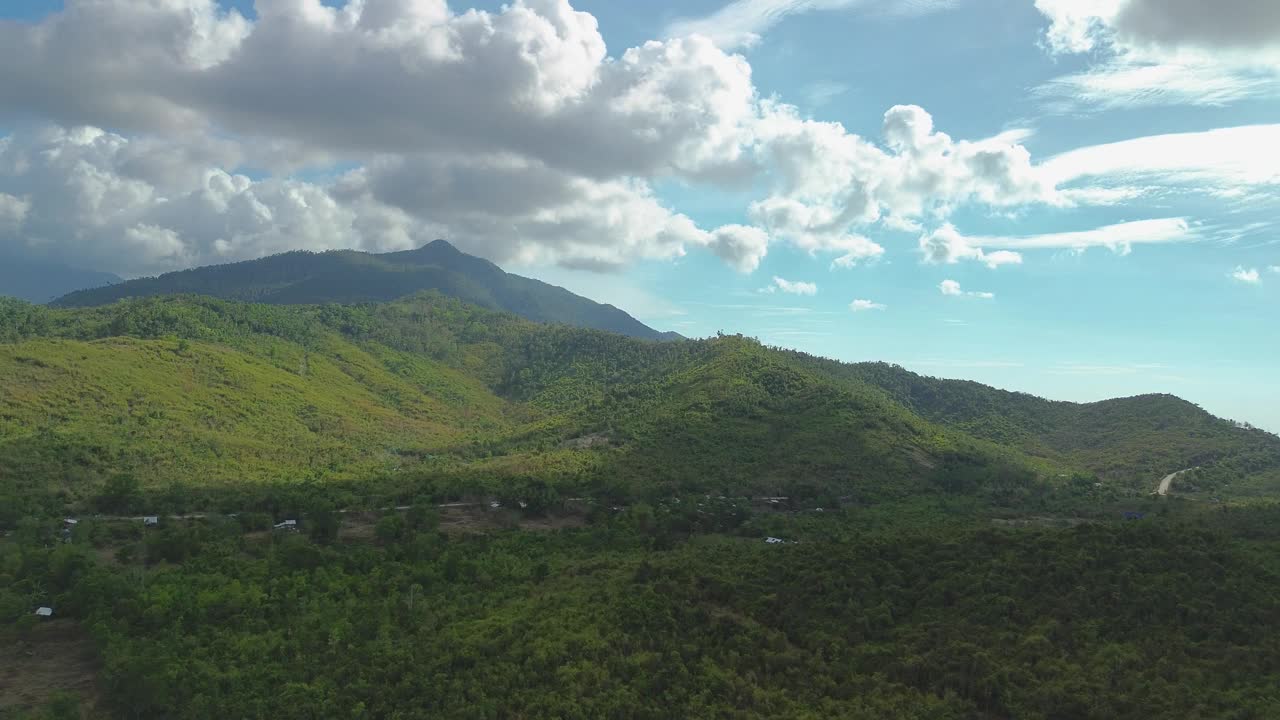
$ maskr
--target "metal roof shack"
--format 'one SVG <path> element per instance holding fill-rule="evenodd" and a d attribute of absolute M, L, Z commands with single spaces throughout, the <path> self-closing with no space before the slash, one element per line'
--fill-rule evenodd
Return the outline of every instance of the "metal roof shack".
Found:
<path fill-rule="evenodd" d="M 51 617 L 53 614 L 53 609 L 49 607 L 42 606 L 37 608 L 34 613 L 36 616 L 45 617 Z"/>

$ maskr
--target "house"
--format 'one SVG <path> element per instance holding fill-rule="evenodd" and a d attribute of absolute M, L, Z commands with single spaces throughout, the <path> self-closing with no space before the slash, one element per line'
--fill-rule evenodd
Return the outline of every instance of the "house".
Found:
<path fill-rule="evenodd" d="M 74 518 L 64 518 L 64 525 L 68 526 L 73 527 L 78 524 L 78 520 Z"/>
<path fill-rule="evenodd" d="M 143 519 L 144 526 L 158 526 L 159 520 L 158 516 L 144 516 Z"/>
<path fill-rule="evenodd" d="M 282 530 L 297 531 L 297 521 L 293 519 L 288 519 L 272 526 L 277 530 Z"/>
<path fill-rule="evenodd" d="M 37 608 L 34 614 L 40 617 L 51 617 L 53 614 L 53 609 L 49 607 L 42 606 Z"/>
<path fill-rule="evenodd" d="M 768 544 L 784 544 L 787 542 L 782 539 L 774 537 L 766 537 L 764 541 Z"/>
<path fill-rule="evenodd" d="M 501 508 L 501 503 L 498 501 L 491 501 L 489 504 L 490 509 L 497 509 Z"/>

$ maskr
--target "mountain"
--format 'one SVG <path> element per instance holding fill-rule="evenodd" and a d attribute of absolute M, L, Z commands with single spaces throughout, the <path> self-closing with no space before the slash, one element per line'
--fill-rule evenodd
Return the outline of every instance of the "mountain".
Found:
<path fill-rule="evenodd" d="M 0 301 L 0 472 L 9 498 L 90 498 L 114 473 L 130 473 L 148 488 L 193 487 L 208 495 L 315 480 L 339 492 L 396 496 L 504 494 L 536 484 L 567 496 L 662 497 L 687 493 L 781 496 L 866 503 L 938 492 L 971 495 L 1002 503 L 1040 502 L 1055 492 L 1145 497 L 1163 474 L 1201 465 L 1200 476 L 1179 481 L 1180 489 L 1263 496 L 1280 490 L 1280 438 L 1213 418 L 1189 403 L 1161 396 L 1078 405 L 1007 393 L 973 383 L 925 378 L 888 365 L 848 365 L 769 348 L 738 335 L 660 344 L 594 330 L 538 324 L 431 292 L 385 303 L 280 306 L 191 296 L 144 298 L 96 308 L 58 309 Z"/>
<path fill-rule="evenodd" d="M 55 261 L 34 259 L 10 252 L 0 252 L 0 295 L 14 297 L 36 303 L 45 303 L 73 291 L 110 285 L 122 282 L 121 278 L 113 274 L 79 269 Z"/>
<path fill-rule="evenodd" d="M 60 307 L 80 307 L 107 304 L 125 298 L 172 294 L 199 294 L 227 299 L 274 304 L 300 304 L 385 302 L 428 289 L 483 307 L 511 312 L 536 322 L 565 324 L 614 332 L 632 337 L 669 340 L 680 336 L 653 330 L 616 307 L 591 301 L 557 286 L 507 273 L 489 261 L 461 252 L 445 240 L 437 240 L 417 250 L 378 254 L 345 250 L 320 253 L 296 251 L 250 261 L 185 270 L 69 294 L 52 303 Z"/>
<path fill-rule="evenodd" d="M 1001 390 L 974 382 L 926 377 L 886 363 L 845 364 L 793 352 L 794 358 L 829 376 L 856 380 L 879 387 L 897 402 L 923 418 L 1036 457 L 1084 468 L 1104 478 L 1150 477 L 1185 468 L 1201 466 L 1218 468 L 1217 480 L 1224 480 L 1228 467 L 1243 474 L 1280 459 L 1280 446 L 1275 435 L 1216 417 L 1192 403 L 1171 395 L 1145 395 L 1087 403 L 1052 401 L 1024 393 Z M 1198 474 L 1207 488 L 1215 472 L 1206 470 Z"/>

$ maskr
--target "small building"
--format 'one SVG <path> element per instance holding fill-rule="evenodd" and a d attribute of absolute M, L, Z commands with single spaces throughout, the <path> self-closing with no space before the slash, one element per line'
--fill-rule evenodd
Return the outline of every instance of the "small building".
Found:
<path fill-rule="evenodd" d="M 64 518 L 64 525 L 69 526 L 74 526 L 78 524 L 78 519 L 72 518 Z"/>
<path fill-rule="evenodd" d="M 297 531 L 297 521 L 293 519 L 288 519 L 272 526 L 277 530 Z"/>
<path fill-rule="evenodd" d="M 49 607 L 42 606 L 37 608 L 34 614 L 40 617 L 53 617 L 53 609 Z"/>
<path fill-rule="evenodd" d="M 768 544 L 784 544 L 787 542 L 781 538 L 771 537 L 766 537 L 764 541 Z"/>
<path fill-rule="evenodd" d="M 144 526 L 158 526 L 159 522 L 158 516 L 144 516 L 143 519 Z"/>
<path fill-rule="evenodd" d="M 501 508 L 501 503 L 498 501 L 492 501 L 488 504 L 490 508 L 495 510 Z"/>

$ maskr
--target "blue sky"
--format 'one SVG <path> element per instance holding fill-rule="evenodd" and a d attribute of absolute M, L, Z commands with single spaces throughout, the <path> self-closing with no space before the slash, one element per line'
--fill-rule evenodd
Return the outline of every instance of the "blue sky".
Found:
<path fill-rule="evenodd" d="M 255 256 L 297 247 L 391 250 L 443 236 L 506 267 L 622 307 L 653 326 L 695 336 L 732 331 L 841 360 L 886 360 L 931 375 L 966 378 L 1058 399 L 1084 400 L 1151 392 L 1175 393 L 1220 414 L 1280 432 L 1280 234 L 1280 29 L 1266 0 L 1226 0 L 1219 11 L 1147 0 L 757 0 L 636 3 L 532 0 L 516 4 L 370 0 L 364 5 L 308 0 L 165 0 L 160 3 L 17 0 L 0 13 L 0 155 L 0 240 L 128 276 Z M 105 26 L 129 37 L 126 51 L 84 31 Z"/>

